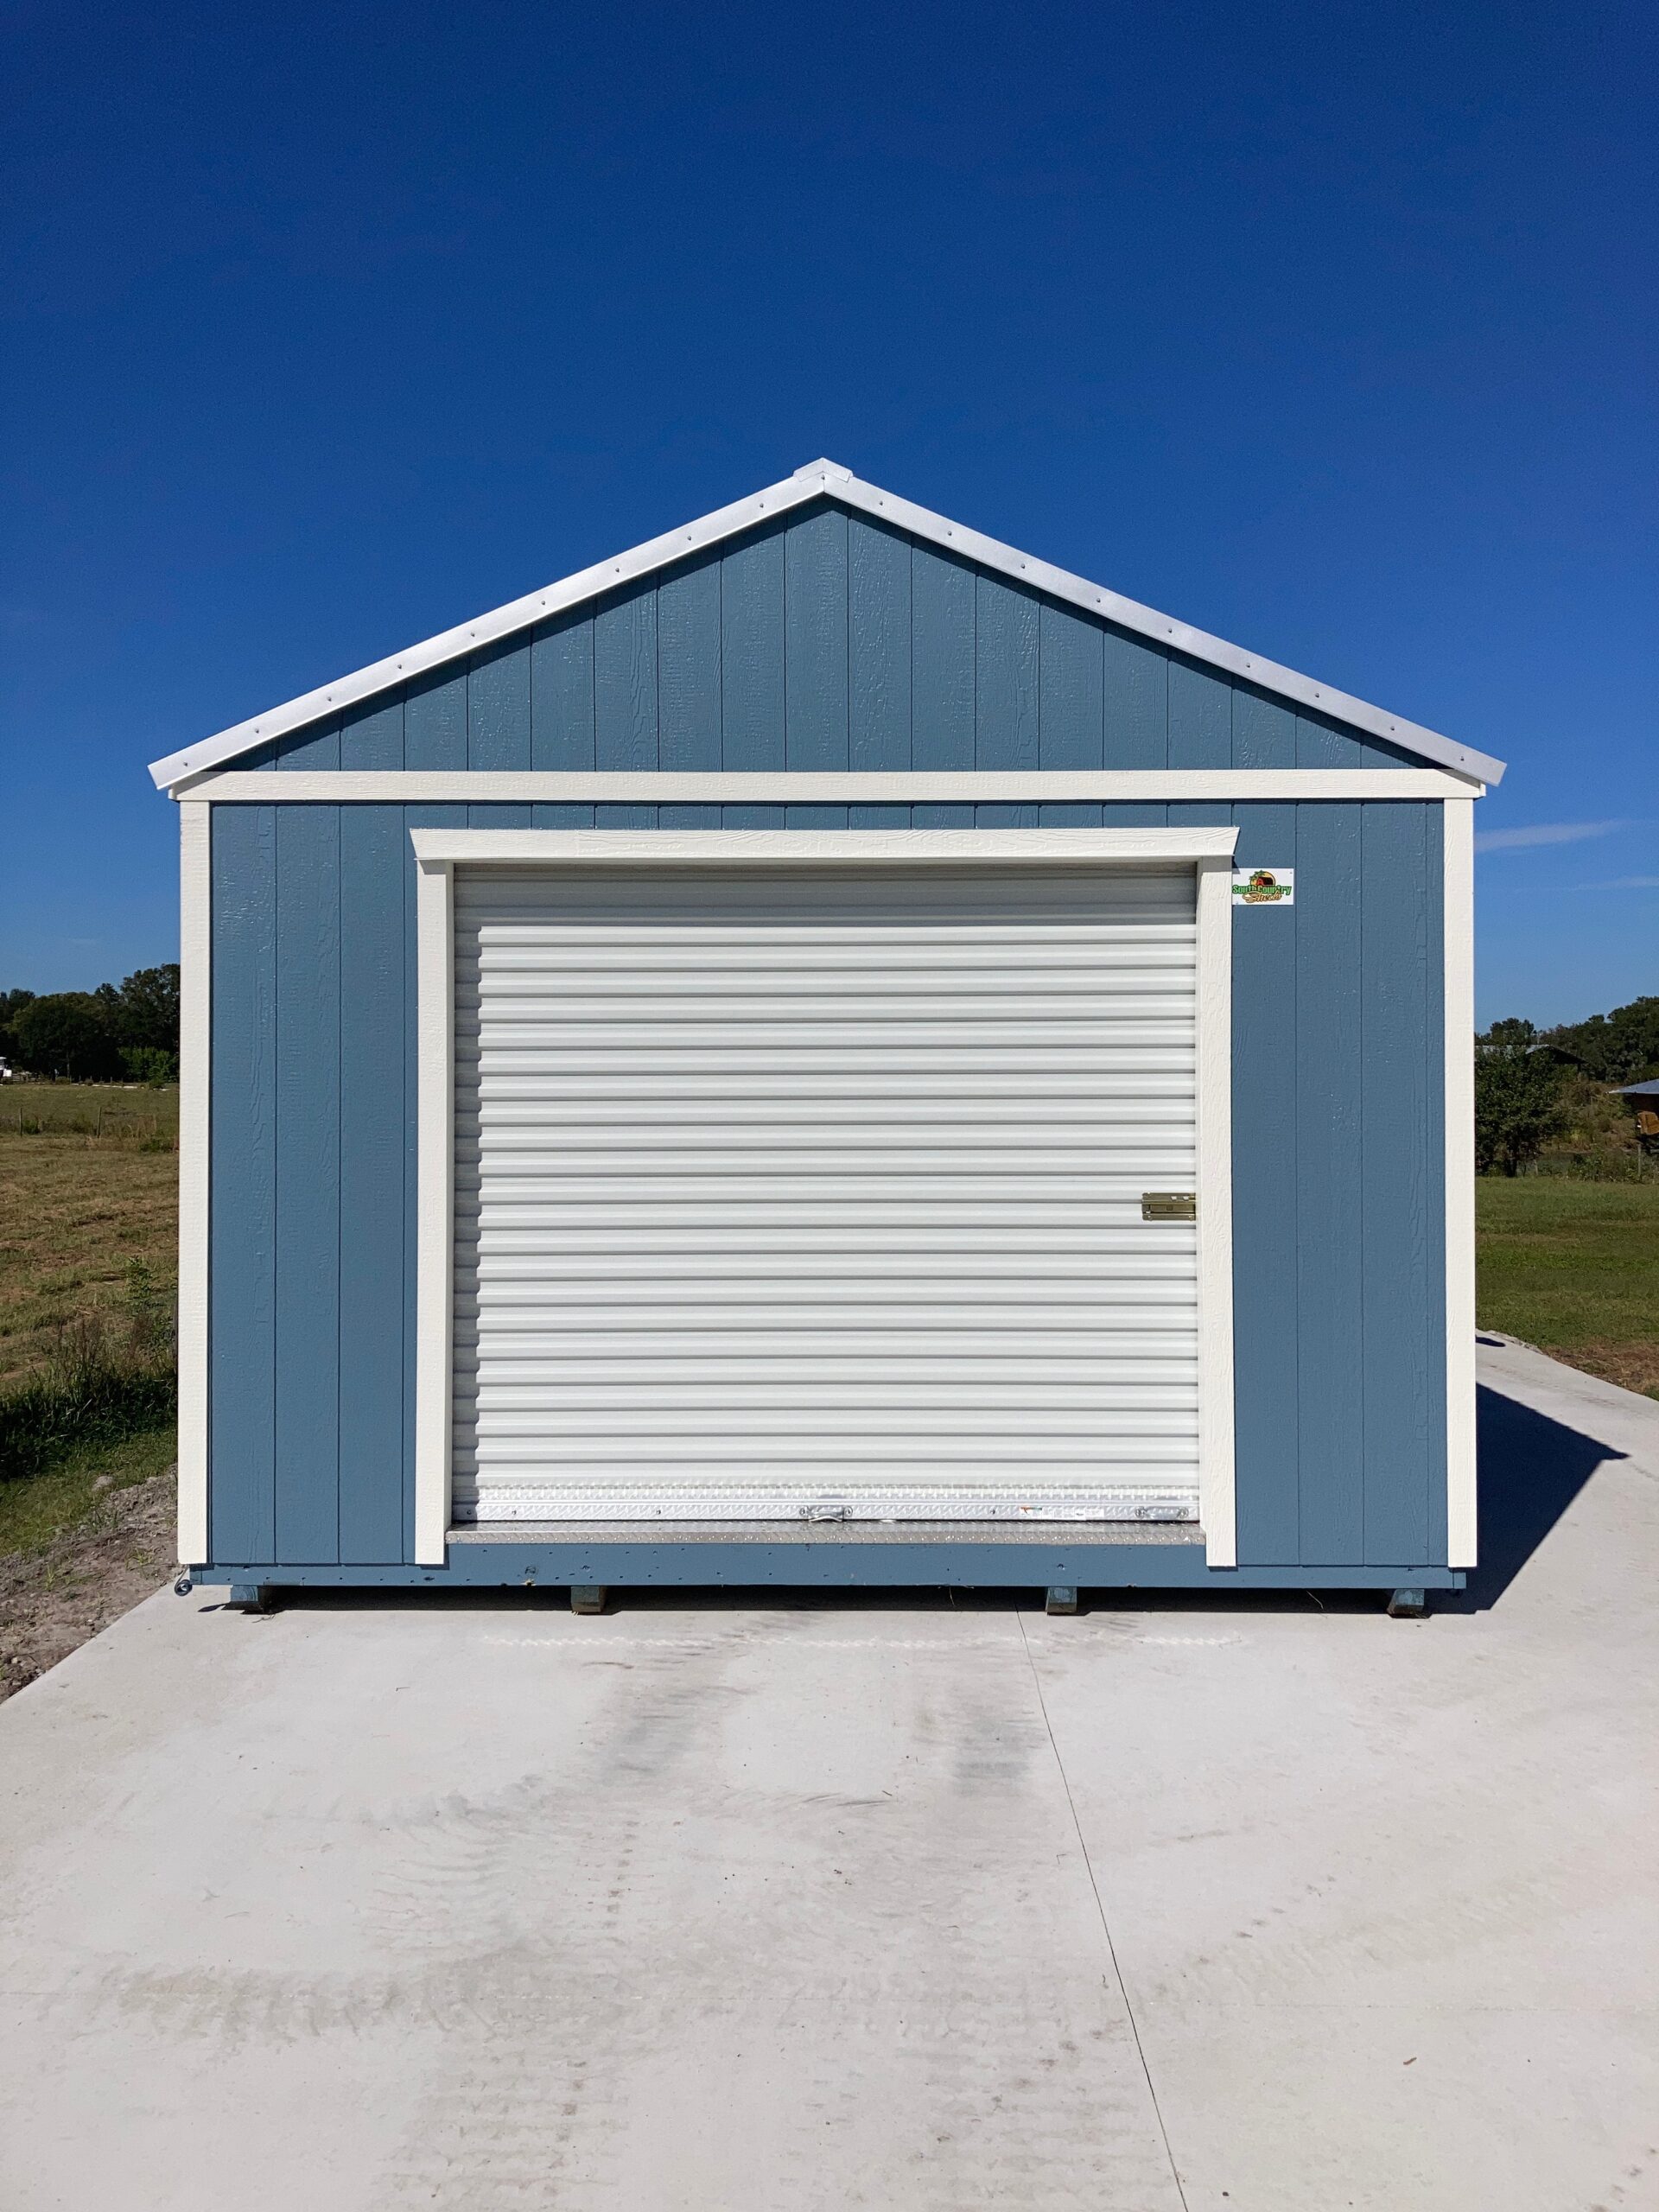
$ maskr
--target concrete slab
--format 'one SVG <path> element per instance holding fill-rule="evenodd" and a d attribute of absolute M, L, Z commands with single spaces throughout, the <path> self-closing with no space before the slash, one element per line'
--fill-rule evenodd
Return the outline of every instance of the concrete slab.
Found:
<path fill-rule="evenodd" d="M 1659 1935 L 1655 1929 L 1659 1408 L 1501 1345 L 1485 1351 L 1490 1567 L 1459 1609 L 1395 1624 L 1370 1600 L 1168 1599 L 1047 1620 L 1039 1602 L 709 1603 L 668 1596 L 581 1621 L 544 1599 L 314 1601 L 262 1619 L 223 1611 L 218 1593 L 154 1599 L 0 1711 L 0 2202 L 9 2212 L 440 2208 L 964 2208 L 1030 2202 L 1104 2212 L 1319 2212 L 1659 2206 Z"/>

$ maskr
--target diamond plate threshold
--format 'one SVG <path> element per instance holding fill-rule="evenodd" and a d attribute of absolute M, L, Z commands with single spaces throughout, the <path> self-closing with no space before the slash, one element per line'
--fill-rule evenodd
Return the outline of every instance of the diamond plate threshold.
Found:
<path fill-rule="evenodd" d="M 1204 1545 L 1204 1529 L 1194 1522 L 1057 1522 L 1042 1524 L 1001 1522 L 902 1523 L 834 1522 L 677 1522 L 654 1520 L 598 1522 L 508 1521 L 451 1527 L 447 1538 L 451 1544 L 702 1543 L 817 1546 L 976 1544 L 1068 1546 L 1085 1543 L 1124 1546 Z"/>

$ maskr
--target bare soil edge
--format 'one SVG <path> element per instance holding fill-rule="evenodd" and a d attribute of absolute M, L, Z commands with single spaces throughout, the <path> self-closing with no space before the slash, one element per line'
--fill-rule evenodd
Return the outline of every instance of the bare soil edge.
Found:
<path fill-rule="evenodd" d="M 42 1550 L 0 1556 L 0 1701 L 22 1688 L 156 1590 L 176 1573 L 175 1531 L 175 1468 L 170 1466 L 145 1482 L 112 1491 L 93 1517 L 67 1531 Z"/>
<path fill-rule="evenodd" d="M 1659 1399 L 1659 1344 L 1617 1344 L 1592 1343 L 1568 1347 L 1539 1346 L 1551 1357 L 1636 1393 Z"/>

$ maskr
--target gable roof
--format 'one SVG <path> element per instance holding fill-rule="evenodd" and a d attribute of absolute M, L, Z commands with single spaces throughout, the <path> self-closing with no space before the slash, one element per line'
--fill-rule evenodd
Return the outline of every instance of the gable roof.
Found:
<path fill-rule="evenodd" d="M 1497 784 L 1505 763 L 1015 550 L 863 481 L 830 461 L 820 459 L 758 493 L 303 695 L 149 764 L 153 780 L 163 791 L 220 766 L 242 753 L 691 555 L 823 496 L 1174 651 L 1478 782 Z"/>

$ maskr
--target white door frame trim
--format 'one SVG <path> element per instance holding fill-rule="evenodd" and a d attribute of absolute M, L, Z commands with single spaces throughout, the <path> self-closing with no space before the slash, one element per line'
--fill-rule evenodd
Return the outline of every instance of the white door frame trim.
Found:
<path fill-rule="evenodd" d="M 1231 863 L 1238 831 L 1230 826 L 1188 829 L 835 832 L 609 832 L 533 830 L 411 830 L 410 835 L 419 867 L 417 907 L 418 1024 L 416 1564 L 442 1566 L 451 1523 L 454 1217 L 454 874 L 456 865 L 652 866 L 1139 863 L 1192 864 L 1197 870 L 1197 1125 L 1199 1192 L 1200 1514 L 1210 1567 L 1236 1566 L 1233 1451 L 1233 1300 L 1231 1253 Z"/>

